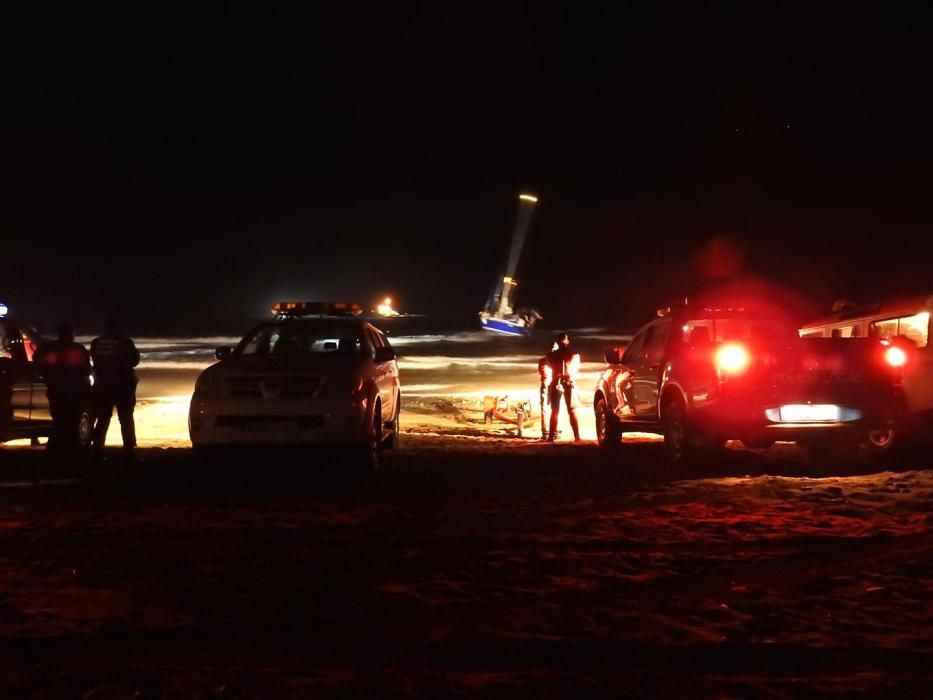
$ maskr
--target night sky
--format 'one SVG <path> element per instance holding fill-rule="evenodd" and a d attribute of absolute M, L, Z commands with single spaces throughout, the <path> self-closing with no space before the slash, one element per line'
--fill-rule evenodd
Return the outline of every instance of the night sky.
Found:
<path fill-rule="evenodd" d="M 62 317 L 95 328 L 103 315 L 116 311 L 134 333 L 239 331 L 278 297 L 349 299 L 368 304 L 389 291 L 406 311 L 471 318 L 480 308 L 507 249 L 519 191 L 534 191 L 541 199 L 519 272 L 519 302 L 539 307 L 548 326 L 637 325 L 659 304 L 708 285 L 714 272 L 761 277 L 805 295 L 819 312 L 839 296 L 864 299 L 930 291 L 933 102 L 928 17 L 839 5 L 755 3 L 712 11 L 701 3 L 612 5 L 612 10 L 546 4 L 384 3 L 379 10 L 343 2 L 319 11 L 277 12 L 260 4 L 171 8 L 159 3 L 136 9 L 53 9 L 2 17 L 0 143 L 0 299 L 46 328 Z M 727 250 L 731 266 L 702 264 Z"/>

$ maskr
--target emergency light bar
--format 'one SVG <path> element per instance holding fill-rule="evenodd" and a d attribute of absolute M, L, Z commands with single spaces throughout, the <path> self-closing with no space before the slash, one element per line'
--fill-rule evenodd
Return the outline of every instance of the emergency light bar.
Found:
<path fill-rule="evenodd" d="M 657 317 L 665 317 L 671 315 L 677 310 L 691 309 L 698 313 L 745 313 L 751 309 L 745 306 L 723 305 L 710 304 L 705 302 L 696 302 L 685 299 L 684 303 L 680 303 L 658 308 L 657 313 Z"/>
<path fill-rule="evenodd" d="M 331 302 L 303 302 L 287 301 L 274 303 L 271 309 L 272 314 L 277 317 L 332 316 L 360 316 L 363 312 L 362 307 L 357 303 Z"/>
<path fill-rule="evenodd" d="M 8 313 L 8 306 L 0 301 L 0 317 L 5 317 Z"/>

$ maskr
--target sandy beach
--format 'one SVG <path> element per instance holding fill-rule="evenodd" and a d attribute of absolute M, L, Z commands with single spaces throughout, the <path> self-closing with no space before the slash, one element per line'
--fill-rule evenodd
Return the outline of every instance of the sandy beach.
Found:
<path fill-rule="evenodd" d="M 657 437 L 634 436 L 618 451 L 603 451 L 592 443 L 541 445 L 535 433 L 519 440 L 510 425 L 484 425 L 480 397 L 489 390 L 537 393 L 532 349 L 472 338 L 399 344 L 407 393 L 402 448 L 388 453 L 378 474 L 363 480 L 346 477 L 339 462 L 304 453 L 245 454 L 242 459 L 199 472 L 184 445 L 185 390 L 207 359 L 148 356 L 140 373 L 142 463 L 126 469 L 117 459 L 73 473 L 51 473 L 40 448 L 5 447 L 0 485 L 0 693 L 5 697 L 151 698 L 715 697 L 719 698 L 928 697 L 933 693 L 933 515 L 933 461 L 824 468 L 804 462 L 791 444 L 761 452 L 732 448 L 708 462 L 665 468 Z M 600 364 L 585 365 L 584 388 Z"/>
<path fill-rule="evenodd" d="M 931 517 L 933 471 L 926 469 L 815 475 L 792 456 L 729 451 L 720 462 L 681 471 L 663 469 L 657 443 L 636 441 L 611 456 L 591 445 L 549 445 L 410 434 L 374 478 L 361 482 L 344 478 L 337 467 L 261 456 L 198 475 L 184 449 L 147 449 L 132 472 L 114 466 L 76 481 L 43 475 L 41 454 L 27 448 L 7 454 L 0 498 L 0 541 L 4 557 L 0 582 L 0 689 L 6 697 L 422 697 L 482 695 L 500 697 L 846 697 L 881 694 L 891 697 L 928 697 L 933 688 Z"/>

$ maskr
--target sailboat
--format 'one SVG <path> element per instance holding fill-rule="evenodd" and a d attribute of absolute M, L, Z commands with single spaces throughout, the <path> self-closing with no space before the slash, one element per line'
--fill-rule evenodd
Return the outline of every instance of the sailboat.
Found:
<path fill-rule="evenodd" d="M 518 284 L 515 275 L 519 259 L 530 225 L 532 217 L 538 198 L 530 194 L 520 194 L 518 214 L 504 274 L 495 281 L 486 304 L 479 314 L 480 322 L 483 329 L 507 335 L 527 335 L 532 331 L 535 325 L 542 317 L 536 310 L 529 308 L 515 308 L 515 290 Z"/>

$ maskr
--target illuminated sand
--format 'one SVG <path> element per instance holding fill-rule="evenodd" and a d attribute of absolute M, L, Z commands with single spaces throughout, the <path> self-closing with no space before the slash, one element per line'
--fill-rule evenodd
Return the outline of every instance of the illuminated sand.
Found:
<path fill-rule="evenodd" d="M 537 360 L 547 349 L 550 335 L 546 333 L 530 338 L 503 338 L 478 331 L 441 336 L 411 336 L 392 339 L 398 351 L 403 390 L 403 430 L 409 432 L 478 438 L 486 436 L 500 438 L 516 434 L 514 426 L 500 423 L 484 426 L 482 406 L 484 395 L 508 396 L 510 401 L 528 399 L 536 409 L 536 419 L 533 427 L 525 431 L 526 437 L 539 438 Z M 221 337 L 194 339 L 143 339 L 137 341 L 144 356 L 139 369 L 140 380 L 136 413 L 137 436 L 140 446 L 159 447 L 188 446 L 187 410 L 197 373 L 212 363 L 212 346 L 233 344 L 238 339 Z M 595 438 L 592 398 L 596 378 L 604 365 L 600 360 L 604 349 L 613 344 L 625 344 L 626 336 L 603 332 L 583 331 L 577 334 L 584 361 L 578 384 L 581 436 L 588 441 Z M 114 416 L 107 445 L 120 445 L 118 421 Z M 564 412 L 561 423 L 561 440 L 571 439 L 571 432 Z"/>
<path fill-rule="evenodd" d="M 30 667 L 15 653 L 0 656 L 0 697 L 237 697 L 217 689 L 234 688 L 240 697 L 763 697 L 933 697 L 931 602 L 933 598 L 933 472 L 922 454 L 906 464 L 807 465 L 789 450 L 725 452 L 701 463 L 664 466 L 661 445 L 637 436 L 626 450 L 604 450 L 591 443 L 551 445 L 516 438 L 513 427 L 483 424 L 480 403 L 484 393 L 537 396 L 535 343 L 463 334 L 449 338 L 397 339 L 406 391 L 403 448 L 386 453 L 381 470 L 365 480 L 303 458 L 275 462 L 263 453 L 221 463 L 224 474 L 196 469 L 188 449 L 143 449 L 143 461 L 131 468 L 96 469 L 68 482 L 35 479 L 47 467 L 41 450 L 9 450 L 0 481 L 0 546 L 6 561 L 0 575 L 0 635 L 13 651 L 29 648 Z M 195 375 L 210 362 L 209 349 L 175 344 L 169 350 L 148 349 L 141 372 L 139 420 L 143 445 L 187 447 L 186 410 Z M 599 362 L 588 362 L 580 389 L 588 396 Z M 584 339 L 584 357 L 597 357 L 605 339 Z M 582 405 L 586 437 L 593 436 L 589 409 Z"/>

